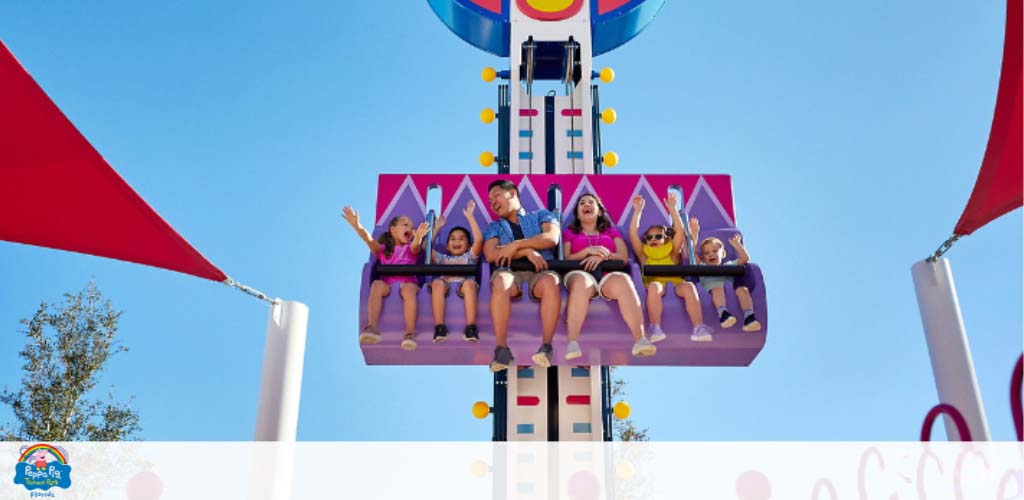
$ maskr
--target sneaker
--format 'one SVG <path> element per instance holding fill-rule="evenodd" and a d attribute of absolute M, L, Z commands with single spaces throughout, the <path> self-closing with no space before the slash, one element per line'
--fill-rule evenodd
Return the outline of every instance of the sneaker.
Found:
<path fill-rule="evenodd" d="M 448 330 L 447 326 L 444 324 L 440 324 L 435 326 L 433 337 L 433 343 L 439 343 L 443 342 L 447 340 Z"/>
<path fill-rule="evenodd" d="M 666 335 L 660 326 L 660 324 L 650 324 L 647 330 L 647 334 L 649 335 L 649 339 L 651 343 L 656 343 L 661 341 L 665 339 Z"/>
<path fill-rule="evenodd" d="M 404 334 L 401 344 L 402 349 L 408 351 L 412 351 L 416 349 L 417 345 L 415 340 L 416 334 L 415 332 L 408 332 Z"/>
<path fill-rule="evenodd" d="M 506 346 L 497 346 L 495 349 L 493 358 L 490 364 L 490 372 L 498 372 L 506 369 L 514 363 L 514 358 L 510 349 Z"/>
<path fill-rule="evenodd" d="M 694 331 L 690 338 L 693 341 L 704 342 L 708 342 L 712 341 L 711 329 L 705 325 L 702 324 L 695 327 Z"/>
<path fill-rule="evenodd" d="M 567 345 L 565 356 L 564 356 L 566 360 L 576 359 L 582 357 L 583 354 L 579 346 L 578 342 L 574 340 L 570 340 Z"/>
<path fill-rule="evenodd" d="M 645 337 L 642 337 L 633 344 L 632 353 L 633 356 L 642 357 L 652 356 L 656 353 L 657 349 L 655 345 Z"/>
<path fill-rule="evenodd" d="M 360 344 L 375 344 L 379 342 L 381 338 L 379 328 L 373 325 L 365 325 L 361 331 L 360 330 L 359 339 Z"/>
<path fill-rule="evenodd" d="M 744 323 L 742 329 L 745 332 L 756 332 L 761 330 L 761 325 L 754 315 L 752 314 L 745 318 Z"/>
<path fill-rule="evenodd" d="M 535 364 L 546 368 L 551 366 L 552 354 L 552 348 L 551 344 L 542 344 L 536 353 L 532 357 L 532 359 Z"/>
<path fill-rule="evenodd" d="M 474 343 L 479 342 L 479 335 L 477 327 L 475 324 L 470 324 L 465 327 L 463 334 L 465 341 Z"/>
<path fill-rule="evenodd" d="M 727 311 L 722 311 L 720 318 L 720 326 L 723 328 L 728 328 L 736 323 L 736 318 Z"/>

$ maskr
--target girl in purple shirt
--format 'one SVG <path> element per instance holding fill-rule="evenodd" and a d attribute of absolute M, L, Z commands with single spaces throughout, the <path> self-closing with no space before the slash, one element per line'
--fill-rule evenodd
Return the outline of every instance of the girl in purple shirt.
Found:
<path fill-rule="evenodd" d="M 632 351 L 633 356 L 649 356 L 656 353 L 656 347 L 644 336 L 643 319 L 638 295 L 629 276 L 622 272 L 604 273 L 599 280 L 592 274 L 600 263 L 606 260 L 616 260 L 629 261 L 628 253 L 625 241 L 606 214 L 606 209 L 599 198 L 591 193 L 580 196 L 574 210 L 575 221 L 563 232 L 563 258 L 567 260 L 580 260 L 584 271 L 570 271 L 564 279 L 569 296 L 566 311 L 569 342 L 565 357 L 569 360 L 583 356 L 578 341 L 589 306 L 590 299 L 598 295 L 605 299 L 618 302 L 620 312 L 635 341 Z"/>
<path fill-rule="evenodd" d="M 418 255 L 422 247 L 422 242 L 428 231 L 429 227 L 426 222 L 421 223 L 414 232 L 411 219 L 405 216 L 394 217 L 389 223 L 388 230 L 374 240 L 366 229 L 359 223 L 359 213 L 347 205 L 343 210 L 343 217 L 353 228 L 381 264 L 416 264 Z M 419 290 L 418 282 L 414 276 L 386 276 L 372 282 L 369 294 L 367 325 L 360 331 L 359 342 L 366 344 L 374 344 L 380 341 L 380 331 L 378 325 L 384 298 L 390 295 L 393 285 L 398 284 L 403 302 L 403 316 L 406 330 L 401 345 L 404 350 L 410 351 L 416 348 L 416 336 L 415 327 L 417 315 L 417 300 L 416 295 Z"/>

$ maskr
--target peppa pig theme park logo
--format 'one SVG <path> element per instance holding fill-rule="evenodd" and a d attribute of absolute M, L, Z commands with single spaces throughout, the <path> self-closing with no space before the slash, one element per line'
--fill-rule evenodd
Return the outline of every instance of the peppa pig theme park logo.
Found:
<path fill-rule="evenodd" d="M 66 489 L 71 486 L 71 467 L 68 463 L 66 450 L 46 444 L 37 444 L 32 446 L 22 447 L 20 457 L 16 466 L 15 484 L 23 485 L 29 491 L 38 489 L 46 491 L 53 487 L 58 487 Z"/>

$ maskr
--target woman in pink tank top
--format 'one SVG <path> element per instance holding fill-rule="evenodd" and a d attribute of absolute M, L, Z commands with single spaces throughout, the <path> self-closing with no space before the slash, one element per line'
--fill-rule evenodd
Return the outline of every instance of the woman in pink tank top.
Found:
<path fill-rule="evenodd" d="M 597 275 L 597 265 L 606 260 L 620 260 L 628 262 L 629 258 L 625 240 L 608 217 L 604 205 L 596 195 L 586 194 L 579 197 L 574 210 L 575 219 L 563 233 L 563 258 L 567 260 L 580 260 L 584 270 L 570 271 L 564 281 L 569 294 L 566 311 L 569 342 L 565 357 L 569 360 L 583 356 L 578 341 L 591 298 L 598 296 L 618 303 L 620 312 L 635 341 L 632 351 L 633 356 L 649 356 L 656 353 L 656 348 L 644 335 L 642 314 L 638 295 L 631 279 L 626 273 L 616 271 Z"/>

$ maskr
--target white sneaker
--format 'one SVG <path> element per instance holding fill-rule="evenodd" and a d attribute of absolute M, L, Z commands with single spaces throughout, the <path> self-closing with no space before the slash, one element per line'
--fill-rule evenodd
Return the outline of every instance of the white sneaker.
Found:
<path fill-rule="evenodd" d="M 573 340 L 570 340 L 567 345 L 565 356 L 564 356 L 566 360 L 576 359 L 582 357 L 582 352 L 577 341 Z"/>
<path fill-rule="evenodd" d="M 407 332 L 404 337 L 401 343 L 402 349 L 406 351 L 412 351 L 417 348 L 417 344 L 415 340 L 416 332 Z"/>
<path fill-rule="evenodd" d="M 542 344 L 536 353 L 531 358 L 535 365 L 537 365 L 546 368 L 550 367 L 552 363 L 552 348 L 550 344 Z"/>
<path fill-rule="evenodd" d="M 657 350 L 656 346 L 645 337 L 642 337 L 636 341 L 632 349 L 632 356 L 645 357 L 654 355 Z"/>
<path fill-rule="evenodd" d="M 376 326 L 366 325 L 360 332 L 359 336 L 359 340 L 360 344 L 374 344 L 378 343 L 381 339 L 380 331 Z"/>
<path fill-rule="evenodd" d="M 647 333 L 649 336 L 650 342 L 655 343 L 659 342 L 663 340 L 667 337 L 665 333 L 662 329 L 659 324 L 653 324 L 653 323 L 648 326 Z"/>
<path fill-rule="evenodd" d="M 708 342 L 712 341 L 711 329 L 705 325 L 702 324 L 695 327 L 694 331 L 690 338 L 693 341 L 704 342 Z"/>

